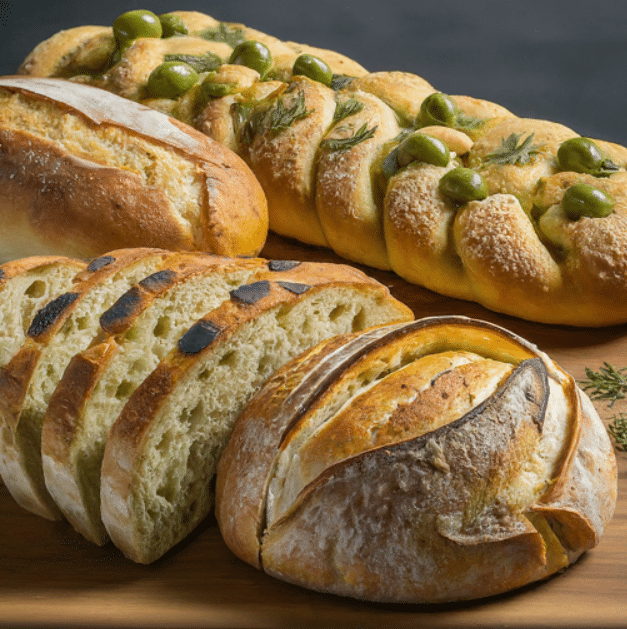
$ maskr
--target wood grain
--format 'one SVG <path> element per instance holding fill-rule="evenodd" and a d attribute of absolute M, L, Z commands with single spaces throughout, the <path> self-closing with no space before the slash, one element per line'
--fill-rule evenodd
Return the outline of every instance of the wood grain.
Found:
<path fill-rule="evenodd" d="M 307 591 L 266 576 L 235 558 L 221 541 L 214 518 L 209 518 L 189 539 L 153 565 L 141 566 L 124 559 L 112 545 L 99 548 L 82 539 L 66 522 L 50 522 L 23 511 L 0 486 L 0 627 L 89 627 L 196 628 L 395 627 L 439 627 L 462 626 L 470 628 L 506 627 L 627 627 L 627 455 L 619 452 L 619 498 L 616 513 L 598 547 L 586 553 L 577 563 L 555 577 L 502 596 L 464 604 L 440 605 L 395 605 L 371 604 Z M 461 314 L 498 323 L 532 341 L 578 379 L 584 378 L 586 366 L 597 369 L 606 361 L 618 366 L 627 365 L 627 326 L 598 329 L 576 329 L 558 326 L 543 326 L 492 313 L 475 304 L 449 299 L 405 283 L 391 273 L 362 269 L 389 286 L 394 295 L 412 307 L 417 317 L 445 314 Z M 342 261 L 327 252 L 271 237 L 262 255 L 272 258 Z M 621 401 L 610 410 L 604 403 L 595 404 L 606 423 L 614 413 L 627 410 L 627 403 Z"/>

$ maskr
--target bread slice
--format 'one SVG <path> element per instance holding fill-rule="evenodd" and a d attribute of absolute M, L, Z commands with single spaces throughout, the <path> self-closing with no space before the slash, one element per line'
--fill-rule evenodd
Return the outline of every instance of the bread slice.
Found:
<path fill-rule="evenodd" d="M 70 290 L 75 275 L 85 268 L 86 264 L 79 260 L 65 257 L 49 256 L 36 256 L 7 262 L 0 267 L 0 367 L 5 366 L 25 341 L 28 328 L 35 313 L 49 301 L 60 294 Z"/>
<path fill-rule="evenodd" d="M 191 326 L 177 344 L 133 394 L 113 426 L 105 447 L 101 476 L 101 505 L 103 521 L 114 543 L 133 561 L 147 563 L 154 561 L 187 535 L 211 510 L 213 503 L 212 478 L 238 412 L 265 380 L 284 363 L 320 340 L 343 332 L 358 330 L 386 322 L 411 320 L 413 316 L 408 308 L 391 297 L 387 289 L 357 270 L 346 266 L 310 263 L 272 265 L 252 282 L 233 291 L 229 300 Z"/>
<path fill-rule="evenodd" d="M 461 317 L 434 317 L 329 339 L 295 359 L 272 376 L 241 413 L 218 466 L 216 486 L 216 516 L 225 542 L 240 558 L 274 576 L 315 590 L 374 601 L 428 603 L 489 597 L 534 582 L 562 570 L 599 541 L 616 505 L 616 462 L 607 432 L 595 409 L 573 379 L 531 343 L 492 324 Z"/>
<path fill-rule="evenodd" d="M 39 310 L 28 329 L 26 341 L 0 373 L 0 410 L 2 422 L 0 437 L 0 471 L 8 489 L 18 503 L 30 511 L 51 519 L 60 518 L 60 512 L 46 490 L 41 463 L 41 429 L 48 402 L 68 363 L 74 355 L 89 345 L 97 332 L 99 316 L 123 293 L 143 278 L 162 268 L 172 254 L 163 250 L 138 248 L 114 251 L 93 261 L 78 276 L 70 292 L 63 293 Z"/>
<path fill-rule="evenodd" d="M 47 489 L 69 522 L 87 539 L 101 545 L 109 539 L 100 517 L 100 471 L 104 447 L 110 427 L 133 392 L 171 349 L 185 330 L 199 318 L 229 298 L 229 292 L 247 281 L 252 274 L 261 269 L 267 269 L 267 261 L 260 259 L 234 259 L 198 254 L 187 254 L 178 257 L 164 269 L 143 280 L 120 297 L 116 303 L 100 317 L 103 337 L 71 360 L 49 403 L 42 430 L 42 462 Z"/>

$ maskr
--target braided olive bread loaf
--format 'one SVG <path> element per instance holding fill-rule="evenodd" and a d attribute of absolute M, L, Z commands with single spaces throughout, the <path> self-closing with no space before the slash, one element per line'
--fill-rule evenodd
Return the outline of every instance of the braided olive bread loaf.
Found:
<path fill-rule="evenodd" d="M 417 75 L 393 71 L 372 73 L 338 53 L 282 41 L 239 24 L 226 24 L 196 12 L 174 12 L 157 17 L 147 11 L 133 11 L 120 16 L 111 27 L 83 27 L 66 30 L 39 44 L 23 63 L 19 72 L 33 76 L 52 76 L 95 85 L 163 111 L 195 127 L 241 155 L 259 179 L 268 197 L 271 230 L 306 243 L 329 247 L 348 260 L 395 272 L 406 280 L 452 297 L 477 301 L 491 309 L 542 322 L 595 326 L 627 322 L 627 148 L 605 141 L 594 142 L 557 123 L 518 117 L 500 105 L 468 96 L 444 95 Z"/>
<path fill-rule="evenodd" d="M 496 326 L 462 317 L 440 317 L 378 328 L 325 341 L 286 365 L 271 377 L 240 414 L 217 471 L 216 514 L 225 541 L 240 558 L 274 576 L 316 590 L 377 601 L 398 602 L 438 602 L 490 596 L 536 581 L 563 569 L 596 544 L 613 513 L 616 501 L 616 462 L 606 430 L 588 398 L 552 360 L 526 341 Z"/>

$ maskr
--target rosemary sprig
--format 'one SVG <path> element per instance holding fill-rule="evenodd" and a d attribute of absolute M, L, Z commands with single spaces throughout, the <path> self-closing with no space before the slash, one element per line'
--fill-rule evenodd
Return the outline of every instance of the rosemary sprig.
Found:
<path fill-rule="evenodd" d="M 301 119 L 309 115 L 314 110 L 307 110 L 306 106 L 304 93 L 299 91 L 295 102 L 291 107 L 286 108 L 282 98 L 278 98 L 274 106 L 269 108 L 265 112 L 263 125 L 266 130 L 274 134 L 290 127 L 296 120 Z"/>
<path fill-rule="evenodd" d="M 329 139 L 323 140 L 320 145 L 323 149 L 334 152 L 344 152 L 363 142 L 368 139 L 373 137 L 378 127 L 377 125 L 368 130 L 365 122 L 353 135 L 345 138 Z"/>
<path fill-rule="evenodd" d="M 254 137 L 268 132 L 272 135 L 275 135 L 291 126 L 297 120 L 309 115 L 314 111 L 306 109 L 305 96 L 300 90 L 294 103 L 290 108 L 286 107 L 281 96 L 270 106 L 254 110 L 252 105 L 241 106 L 234 112 L 234 121 L 242 130 L 242 139 L 247 144 L 251 144 Z"/>
<path fill-rule="evenodd" d="M 587 367 L 585 369 L 587 379 L 580 382 L 584 391 L 590 391 L 590 398 L 594 400 L 608 400 L 610 408 L 617 400 L 625 398 L 627 391 L 627 367 L 620 368 L 618 369 L 606 362 L 597 372 Z"/>
<path fill-rule="evenodd" d="M 362 110 L 365 105 L 354 98 L 350 98 L 343 102 L 338 102 L 334 114 L 333 121 L 337 123 L 347 117 L 355 114 Z"/>
<path fill-rule="evenodd" d="M 627 413 L 620 413 L 619 415 L 615 415 L 608 426 L 608 430 L 614 439 L 616 448 L 617 449 L 627 453 Z"/>
<path fill-rule="evenodd" d="M 529 163 L 534 155 L 540 151 L 540 146 L 532 144 L 534 134 L 532 133 L 521 142 L 522 134 L 517 134 L 513 133 L 505 139 L 501 139 L 501 146 L 483 159 L 484 164 L 513 165 L 523 165 Z"/>

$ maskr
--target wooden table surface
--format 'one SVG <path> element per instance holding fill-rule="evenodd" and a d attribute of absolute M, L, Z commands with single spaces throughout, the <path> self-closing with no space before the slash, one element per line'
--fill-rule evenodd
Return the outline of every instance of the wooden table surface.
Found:
<path fill-rule="evenodd" d="M 18 508 L 4 488 L 0 486 L 0 627 L 23 627 L 190 627 L 362 628 L 441 627 L 627 627 L 627 455 L 617 451 L 619 470 L 619 495 L 616 513 L 599 545 L 558 576 L 508 594 L 470 603 L 432 606 L 371 604 L 307 591 L 264 575 L 233 556 L 221 540 L 212 516 L 191 537 L 159 561 L 149 566 L 132 564 L 110 545 L 99 549 L 79 536 L 67 523 L 43 520 Z M 583 379 L 585 366 L 597 370 L 605 360 L 617 366 L 627 365 L 627 326 L 585 330 L 535 324 L 491 313 L 480 306 L 449 299 L 407 284 L 390 273 L 367 271 L 391 288 L 393 294 L 412 307 L 417 317 L 445 314 L 462 314 L 498 323 L 532 341 L 578 379 Z M 278 258 L 341 261 L 326 252 L 270 237 L 264 256 Z M 618 411 L 627 411 L 627 404 L 623 400 L 610 409 L 603 403 L 594 403 L 605 421 Z"/>

